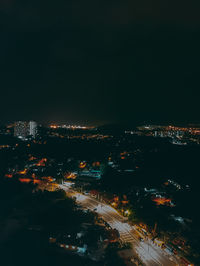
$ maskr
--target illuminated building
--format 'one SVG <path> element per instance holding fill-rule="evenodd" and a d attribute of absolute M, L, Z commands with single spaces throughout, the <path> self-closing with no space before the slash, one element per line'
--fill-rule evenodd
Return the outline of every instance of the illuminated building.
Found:
<path fill-rule="evenodd" d="M 36 137 L 37 133 L 37 123 L 34 121 L 30 121 L 29 124 L 29 135 L 33 137 L 34 139 Z"/>
<path fill-rule="evenodd" d="M 27 122 L 23 121 L 17 121 L 16 123 L 15 121 L 14 130 L 14 136 L 15 136 L 23 140 L 24 140 L 28 137 L 26 136 L 30 136 L 34 138 L 35 138 L 37 134 L 37 123 L 34 121 Z"/>
<path fill-rule="evenodd" d="M 21 121 L 17 121 L 16 123 L 15 121 L 14 130 L 14 136 L 15 136 L 21 139 L 25 140 L 28 135 L 28 127 L 27 122 Z"/>

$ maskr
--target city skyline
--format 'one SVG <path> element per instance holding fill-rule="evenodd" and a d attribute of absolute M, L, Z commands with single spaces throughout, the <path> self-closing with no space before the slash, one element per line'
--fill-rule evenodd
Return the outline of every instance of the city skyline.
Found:
<path fill-rule="evenodd" d="M 183 265 L 199 265 L 199 214 L 197 197 L 199 193 L 199 181 L 200 127 L 185 127 L 154 125 L 143 125 L 131 130 L 124 130 L 113 125 L 101 127 L 87 127 L 79 125 L 65 125 L 53 124 L 46 126 L 39 125 L 36 131 L 37 122 L 31 121 L 18 121 L 0 128 L 1 202 L 6 211 L 2 212 L 1 219 L 2 225 L 5 230 L 0 231 L 1 237 L 7 229 L 9 233 L 3 240 L 13 246 L 12 256 L 8 256 L 12 250 L 6 245 L 1 245 L 3 265 L 7 266 L 12 260 L 14 265 L 27 265 L 26 257 L 20 256 L 22 247 L 28 249 L 25 253 L 29 258 L 34 252 L 35 261 L 30 265 L 56 265 L 45 251 L 49 250 L 63 265 L 68 265 L 72 254 L 74 259 L 80 258 L 80 262 L 70 263 L 70 265 L 94 265 L 93 257 L 97 266 L 106 265 L 112 266 L 123 265 L 128 261 L 133 264 L 154 266 L 162 264 L 168 266 Z M 10 223 L 8 217 L 16 217 L 13 221 L 14 225 L 6 229 Z M 87 218 L 87 213 L 91 219 L 85 224 L 83 217 Z M 109 259 L 106 254 L 110 254 L 110 247 L 114 253 Z M 43 238 L 45 242 L 44 250 L 40 244 Z M 77 209 L 79 215 L 72 216 Z M 116 264 L 116 260 L 121 260 L 121 264 Z M 16 228 L 15 223 L 23 225 Z M 90 262 L 83 264 L 86 259 Z M 12 201 L 14 208 L 10 207 Z M 17 233 L 21 237 L 15 237 Z"/>

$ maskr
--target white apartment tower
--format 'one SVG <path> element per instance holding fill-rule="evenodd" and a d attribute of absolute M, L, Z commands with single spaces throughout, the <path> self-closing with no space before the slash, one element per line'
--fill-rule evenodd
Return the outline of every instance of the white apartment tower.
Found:
<path fill-rule="evenodd" d="M 15 136 L 23 140 L 25 140 L 28 136 L 32 136 L 30 137 L 35 138 L 37 134 L 37 123 L 34 121 L 27 122 L 25 121 L 17 121 L 16 123 L 15 121 L 14 130 L 14 136 Z"/>
<path fill-rule="evenodd" d="M 37 123 L 34 121 L 30 121 L 29 124 L 29 135 L 33 137 L 34 139 L 36 137 L 37 133 Z"/>

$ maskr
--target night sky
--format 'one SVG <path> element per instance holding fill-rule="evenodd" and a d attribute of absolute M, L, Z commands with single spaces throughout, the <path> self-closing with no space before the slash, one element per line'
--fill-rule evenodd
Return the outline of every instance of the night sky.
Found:
<path fill-rule="evenodd" d="M 0 73 L 1 97 L 0 112 L 1 122 L 25 119 L 34 119 L 40 121 L 55 121 L 88 124 L 119 123 L 124 122 L 132 124 L 144 121 L 161 122 L 200 122 L 199 113 L 200 46 L 200 0 L 194 0 L 109 0 L 61 0 L 57 1 L 47 0 L 1 0 L 0 5 Z"/>

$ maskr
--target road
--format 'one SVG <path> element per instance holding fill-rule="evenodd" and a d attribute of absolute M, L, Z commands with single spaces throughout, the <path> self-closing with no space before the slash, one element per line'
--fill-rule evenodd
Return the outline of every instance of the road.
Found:
<path fill-rule="evenodd" d="M 121 241 L 128 242 L 132 244 L 134 250 L 143 263 L 148 266 L 155 266 L 159 265 L 165 266 L 169 266 L 182 265 L 177 260 L 176 256 L 171 256 L 164 251 L 160 248 L 154 245 L 151 240 L 147 239 L 142 242 L 138 239 L 138 233 L 134 226 L 130 226 L 126 219 L 118 213 L 115 209 L 108 205 L 100 202 L 94 198 L 86 195 L 84 195 L 75 191 L 70 187 L 70 183 L 67 182 L 59 187 L 64 190 L 72 196 L 76 197 L 77 202 L 84 208 L 94 211 L 100 215 L 103 219 L 105 221 L 111 226 L 111 228 L 119 230 Z"/>

